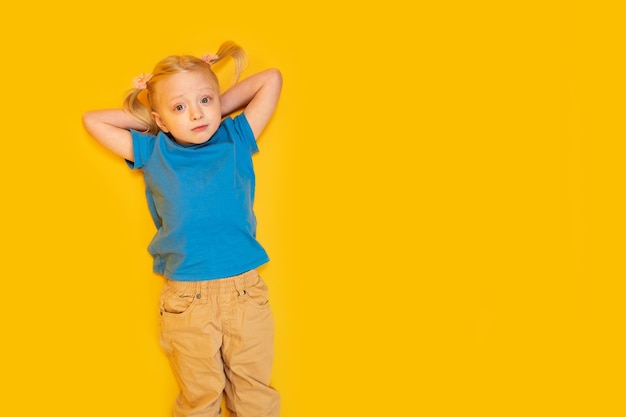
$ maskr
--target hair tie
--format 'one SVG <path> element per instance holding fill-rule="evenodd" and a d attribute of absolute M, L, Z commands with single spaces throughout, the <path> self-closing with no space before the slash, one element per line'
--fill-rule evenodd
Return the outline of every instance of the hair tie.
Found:
<path fill-rule="evenodd" d="M 145 89 L 147 88 L 147 84 L 151 78 L 152 78 L 153 74 L 147 74 L 141 73 L 141 74 L 133 79 L 133 84 L 134 88 L 139 89 Z"/>
<path fill-rule="evenodd" d="M 200 57 L 202 58 L 200 59 L 209 65 L 211 65 L 216 62 L 219 58 L 219 57 L 220 56 L 208 53 Z"/>

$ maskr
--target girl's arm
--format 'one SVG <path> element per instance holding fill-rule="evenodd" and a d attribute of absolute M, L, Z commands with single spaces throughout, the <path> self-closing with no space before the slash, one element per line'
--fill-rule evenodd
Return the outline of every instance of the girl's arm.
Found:
<path fill-rule="evenodd" d="M 94 138 L 102 145 L 114 153 L 130 161 L 134 161 L 132 138 L 129 129 L 140 130 L 145 130 L 146 126 L 131 117 L 121 109 L 111 109 L 109 110 L 101 110 L 91 111 L 84 114 L 82 119 L 85 127 L 89 134 Z"/>
<path fill-rule="evenodd" d="M 269 121 L 276 107 L 282 87 L 282 76 L 279 70 L 275 69 L 269 69 L 253 75 L 241 81 L 231 88 L 223 93 L 220 98 L 222 113 L 223 117 L 239 109 L 244 108 L 244 112 L 254 134 L 257 139 Z"/>

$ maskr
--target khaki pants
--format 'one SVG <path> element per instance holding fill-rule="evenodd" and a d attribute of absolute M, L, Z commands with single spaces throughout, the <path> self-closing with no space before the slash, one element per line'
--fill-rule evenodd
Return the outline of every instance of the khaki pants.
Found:
<path fill-rule="evenodd" d="M 169 360 L 180 389 L 180 393 L 174 405 L 173 417 L 215 417 L 221 414 L 222 394 L 225 394 L 225 403 L 232 417 L 279 417 L 280 394 L 269 386 L 273 359 L 273 344 L 274 322 L 268 299 L 268 289 L 255 269 L 240 275 L 223 279 L 194 282 L 183 282 L 167 280 L 160 295 L 161 330 L 160 343 Z"/>

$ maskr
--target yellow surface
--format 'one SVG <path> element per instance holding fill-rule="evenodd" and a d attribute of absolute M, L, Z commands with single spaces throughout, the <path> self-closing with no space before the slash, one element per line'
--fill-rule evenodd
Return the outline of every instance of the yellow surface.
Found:
<path fill-rule="evenodd" d="M 260 140 L 261 153 L 257 155 L 259 237 L 273 259 L 261 272 L 270 286 L 277 327 L 274 384 L 282 393 L 284 417 L 355 416 L 624 416 L 624 357 L 625 127 L 624 10 L 608 2 L 416 2 L 339 2 L 335 1 L 139 2 L 112 0 L 99 5 L 73 2 L 11 2 L 0 16 L 2 74 L 0 178 L 2 193 L 2 289 L 0 414 L 14 416 L 167 416 L 177 389 L 157 342 L 156 298 L 162 281 L 151 273 L 151 260 L 145 249 L 154 231 L 144 200 L 142 178 L 91 140 L 81 127 L 80 116 L 89 109 L 119 106 L 131 79 L 168 54 L 214 52 L 222 41 L 232 39 L 244 46 L 251 57 L 247 74 L 274 65 L 284 72 L 284 92 L 273 121 Z"/>

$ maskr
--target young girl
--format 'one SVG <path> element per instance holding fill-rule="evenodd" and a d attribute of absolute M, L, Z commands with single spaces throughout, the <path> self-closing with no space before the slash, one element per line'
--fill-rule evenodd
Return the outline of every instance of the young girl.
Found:
<path fill-rule="evenodd" d="M 173 416 L 220 416 L 223 393 L 232 417 L 275 417 L 279 415 L 279 393 L 269 386 L 273 355 L 273 318 L 268 301 L 268 289 L 255 269 L 269 260 L 268 255 L 256 239 L 256 220 L 253 210 L 255 187 L 252 154 L 258 151 L 256 141 L 274 112 L 282 86 L 282 76 L 277 69 L 269 69 L 255 74 L 239 82 L 221 95 L 217 78 L 211 65 L 229 56 L 235 60 L 237 81 L 247 57 L 238 45 L 226 41 L 216 54 L 199 58 L 188 56 L 170 56 L 157 63 L 152 73 L 135 78 L 135 87 L 124 100 L 124 109 L 91 111 L 82 116 L 85 129 L 102 145 L 125 159 L 132 169 L 142 169 L 149 209 L 157 230 L 148 248 L 154 259 L 154 272 L 167 278 L 160 296 L 161 331 L 160 343 L 170 362 L 180 389 L 174 408 Z M 242 109 L 236 117 L 228 116 Z"/>

